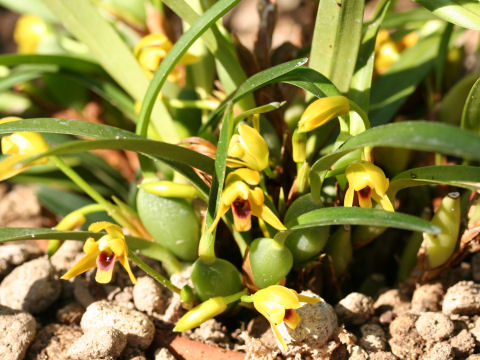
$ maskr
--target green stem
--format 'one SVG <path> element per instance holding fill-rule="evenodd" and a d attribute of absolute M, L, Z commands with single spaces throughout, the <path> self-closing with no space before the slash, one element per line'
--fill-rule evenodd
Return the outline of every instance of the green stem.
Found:
<path fill-rule="evenodd" d="M 105 211 L 105 209 L 103 205 L 99 204 L 91 204 L 84 206 L 76 210 L 75 211 L 80 213 L 84 215 L 88 215 L 88 214 L 96 212 L 100 212 Z"/>
<path fill-rule="evenodd" d="M 172 284 L 169 280 L 157 272 L 140 259 L 130 248 L 128 251 L 128 257 L 141 269 L 155 280 L 173 292 L 180 294 L 181 289 Z"/>
<path fill-rule="evenodd" d="M 66 164 L 63 160 L 56 156 L 50 156 L 50 158 L 63 173 L 68 177 L 81 189 L 89 196 L 95 201 L 102 206 L 107 213 L 116 221 L 121 225 L 128 223 L 121 215 L 118 210 L 114 205 L 109 202 L 89 184 L 82 178 L 70 167 Z"/>
<path fill-rule="evenodd" d="M 234 294 L 227 296 L 223 297 L 224 302 L 228 305 L 229 304 L 237 301 L 247 294 L 247 289 L 243 289 L 243 290 Z"/>

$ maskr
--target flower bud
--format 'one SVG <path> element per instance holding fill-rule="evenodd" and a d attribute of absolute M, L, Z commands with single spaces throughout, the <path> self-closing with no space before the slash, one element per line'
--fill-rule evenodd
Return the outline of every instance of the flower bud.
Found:
<path fill-rule="evenodd" d="M 177 332 L 189 330 L 196 327 L 200 325 L 204 322 L 222 313 L 227 309 L 227 305 L 223 298 L 224 297 L 217 297 L 211 298 L 197 306 L 188 312 L 180 318 L 173 330 Z"/>
<path fill-rule="evenodd" d="M 321 98 L 315 101 L 308 106 L 302 115 L 297 126 L 299 132 L 308 132 L 318 127 L 339 116 L 348 114 L 350 109 L 349 100 L 343 96 L 333 96 Z"/>

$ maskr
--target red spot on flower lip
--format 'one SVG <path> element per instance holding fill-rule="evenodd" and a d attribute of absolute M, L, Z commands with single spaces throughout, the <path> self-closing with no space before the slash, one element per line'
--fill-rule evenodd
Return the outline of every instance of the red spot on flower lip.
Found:
<path fill-rule="evenodd" d="M 104 251 L 103 251 L 98 255 L 97 260 L 97 267 L 102 270 L 109 270 L 114 265 L 115 259 L 115 254 Z"/>
<path fill-rule="evenodd" d="M 294 313 L 293 309 L 285 309 L 284 321 L 288 321 L 293 315 Z"/>
<path fill-rule="evenodd" d="M 247 218 L 251 213 L 251 209 L 250 204 L 248 200 L 236 199 L 232 205 L 235 215 L 241 218 Z"/>
<path fill-rule="evenodd" d="M 358 191 L 358 193 L 361 198 L 366 199 L 370 198 L 372 190 L 369 186 L 366 186 L 366 187 Z"/>

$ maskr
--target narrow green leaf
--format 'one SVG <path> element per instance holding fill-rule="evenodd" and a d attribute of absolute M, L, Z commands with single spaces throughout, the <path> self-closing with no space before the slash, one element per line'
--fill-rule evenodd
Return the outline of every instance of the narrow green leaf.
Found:
<path fill-rule="evenodd" d="M 30 81 L 38 78 L 42 76 L 43 72 L 38 71 L 34 70 L 28 70 L 22 71 L 12 72 L 4 77 L 0 78 L 0 91 L 4 91 L 9 89 L 18 84 Z"/>
<path fill-rule="evenodd" d="M 436 152 L 461 157 L 470 160 L 480 160 L 480 136 L 472 132 L 460 129 L 450 125 L 421 121 L 412 121 L 389 124 L 372 128 L 349 139 L 336 151 L 321 158 L 315 162 L 310 171 L 310 179 L 312 191 L 312 195 L 315 199 L 319 199 L 321 187 L 327 172 L 335 162 L 337 160 L 350 151 L 368 146 L 374 147 L 379 146 L 411 149 Z"/>
<path fill-rule="evenodd" d="M 137 133 L 143 136 L 147 135 L 146 134 L 150 117 L 157 95 L 161 89 L 171 71 L 192 44 L 213 24 L 222 16 L 237 4 L 241 0 L 220 0 L 203 14 L 181 37 L 175 44 L 161 63 L 148 87 L 147 91 L 142 101 L 142 108 L 139 117 L 139 122 L 137 128 Z"/>
<path fill-rule="evenodd" d="M 50 9 L 76 38 L 86 44 L 95 58 L 116 82 L 137 101 L 142 101 L 149 84 L 148 80 L 132 52 L 112 27 L 99 13 L 97 9 L 90 1 L 80 0 L 70 0 L 66 2 L 62 0 L 44 0 Z M 157 101 L 152 114 L 154 125 L 164 141 L 171 142 L 176 142 L 178 138 L 170 115 L 162 102 Z"/>
<path fill-rule="evenodd" d="M 30 64 L 35 65 L 54 65 L 64 69 L 82 73 L 97 74 L 105 74 L 105 71 L 96 63 L 90 60 L 76 56 L 70 55 L 55 55 L 33 54 L 8 54 L 4 55 L 0 55 L 0 65 L 10 66 Z"/>
<path fill-rule="evenodd" d="M 397 212 L 390 212 L 379 209 L 370 209 L 355 207 L 326 207 L 309 212 L 299 216 L 296 221 L 299 222 L 290 228 L 293 230 L 319 226 L 332 225 L 362 225 L 388 227 L 414 231 L 425 232 L 435 234 L 441 232 L 438 227 L 418 217 Z"/>
<path fill-rule="evenodd" d="M 474 131 L 480 135 L 480 77 L 472 87 L 465 103 L 463 110 L 461 121 L 461 128 Z"/>
<path fill-rule="evenodd" d="M 480 167 L 457 165 L 445 166 L 430 166 L 410 169 L 395 176 L 390 182 L 389 191 L 390 194 L 395 194 L 400 190 L 410 187 L 423 185 L 440 184 L 445 184 L 465 188 L 474 191 L 480 191 Z"/>
<path fill-rule="evenodd" d="M 83 141 L 73 141 L 58 146 L 46 152 L 31 158 L 28 160 L 33 161 L 37 158 L 46 156 L 57 155 L 101 149 L 114 149 L 135 151 L 162 160 L 170 160 L 194 167 L 212 175 L 214 162 L 213 159 L 184 147 L 167 143 L 146 139 L 131 139 L 119 138 L 117 139 L 110 139 Z"/>
<path fill-rule="evenodd" d="M 351 85 L 348 95 L 349 98 L 357 103 L 364 111 L 368 111 L 370 100 L 370 90 L 372 82 L 373 69 L 374 65 L 374 57 L 376 38 L 379 29 L 390 5 L 390 0 L 386 1 L 383 1 L 375 17 L 368 25 L 362 39 L 355 70 L 355 72 L 352 78 Z"/>
<path fill-rule="evenodd" d="M 123 139 L 127 138 L 144 139 L 129 131 L 103 124 L 99 124 L 80 120 L 52 118 L 32 118 L 30 119 L 24 119 L 17 121 L 0 124 L 0 133 L 10 133 L 20 131 L 30 131 L 60 134 L 82 136 L 103 139 Z"/>
<path fill-rule="evenodd" d="M 404 51 L 393 65 L 373 83 L 371 91 L 370 119 L 372 126 L 388 123 L 393 117 L 399 108 L 414 91 L 418 85 L 432 68 L 437 55 L 441 37 L 437 34 L 420 40 L 416 45 Z"/>
<path fill-rule="evenodd" d="M 418 27 L 422 26 L 427 21 L 436 19 L 436 17 L 429 11 L 424 8 L 420 7 L 414 9 L 400 12 L 394 11 L 389 11 L 384 20 L 382 27 L 388 29 L 393 28 L 410 27 L 419 24 Z"/>
<path fill-rule="evenodd" d="M 480 30 L 480 3 L 476 0 L 413 0 L 428 9 L 435 15 L 444 20 L 465 28 L 476 30 Z"/>
<path fill-rule="evenodd" d="M 480 75 L 479 73 L 473 73 L 463 77 L 451 87 L 443 97 L 439 107 L 437 116 L 439 121 L 453 125 L 458 126 L 462 123 L 463 112 L 466 107 L 466 103 L 469 98 L 469 94 L 478 79 Z M 474 122 L 479 120 L 474 118 Z M 464 104 L 463 108 L 460 104 Z"/>
<path fill-rule="evenodd" d="M 330 79 L 337 87 L 342 92 L 347 92 L 350 87 L 350 82 L 354 71 L 361 39 L 364 7 L 365 5 L 365 0 L 320 0 L 318 8 L 312 44 L 310 62 L 310 67 L 318 71 Z"/>

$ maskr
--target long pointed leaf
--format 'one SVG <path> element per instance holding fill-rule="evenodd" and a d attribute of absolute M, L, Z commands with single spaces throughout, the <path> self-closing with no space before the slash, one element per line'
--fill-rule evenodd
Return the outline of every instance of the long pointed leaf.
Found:
<path fill-rule="evenodd" d="M 354 71 L 360 44 L 364 8 L 365 4 L 365 0 L 320 0 L 318 8 L 312 44 L 310 63 L 310 67 L 318 71 L 327 77 L 337 86 L 340 91 L 345 92 L 349 90 L 351 79 Z"/>
<path fill-rule="evenodd" d="M 415 216 L 396 212 L 390 212 L 379 209 L 368 209 L 356 207 L 329 207 L 318 209 L 301 215 L 296 219 L 297 223 L 289 229 L 299 229 L 311 227 L 330 225 L 365 225 L 397 228 L 401 229 L 431 233 L 435 234 L 440 232 L 439 228 L 427 221 Z"/>
<path fill-rule="evenodd" d="M 413 0 L 415 1 L 429 10 L 435 15 L 447 21 L 462 27 L 475 30 L 480 30 L 480 3 L 476 0 Z"/>
<path fill-rule="evenodd" d="M 480 77 L 472 87 L 465 103 L 463 110 L 461 122 L 461 127 L 464 129 L 471 130 L 479 134 L 480 134 Z"/>

